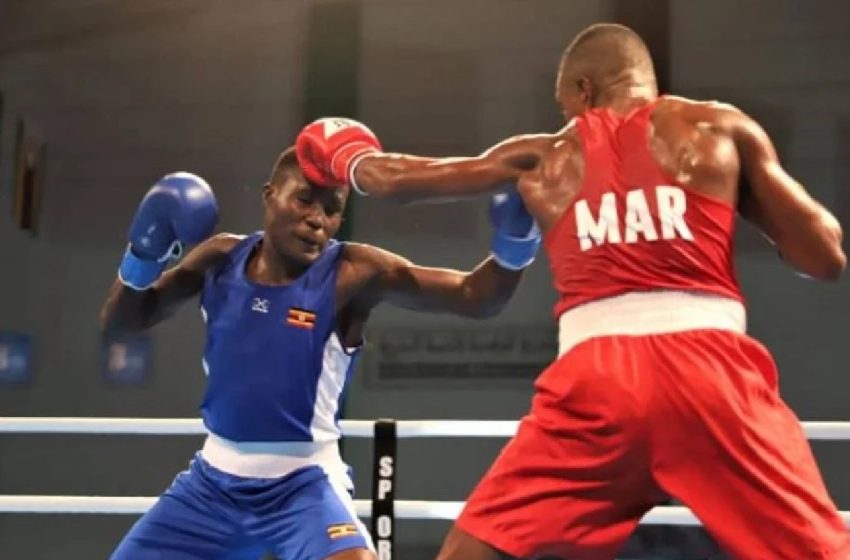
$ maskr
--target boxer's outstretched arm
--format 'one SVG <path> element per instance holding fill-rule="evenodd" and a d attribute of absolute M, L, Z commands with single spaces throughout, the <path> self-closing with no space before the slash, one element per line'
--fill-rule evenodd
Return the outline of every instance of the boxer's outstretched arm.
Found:
<path fill-rule="evenodd" d="M 759 227 L 764 234 L 775 243 L 783 259 L 801 273 L 822 280 L 837 280 L 846 266 L 846 257 L 842 249 L 842 229 L 836 218 L 826 209 L 809 195 L 804 187 L 790 176 L 781 165 L 772 142 L 763 129 L 753 120 L 739 111 L 733 111 L 731 132 L 740 156 L 742 171 L 747 179 L 748 189 L 741 193 L 739 208 L 741 215 Z"/>
<path fill-rule="evenodd" d="M 527 135 L 513 137 L 502 142 L 475 157 L 431 158 L 389 153 L 375 153 L 364 157 L 357 164 L 353 173 L 353 182 L 359 190 L 371 196 L 388 197 L 404 201 L 448 199 L 459 198 L 495 192 L 504 188 L 506 184 L 515 184 L 521 173 L 536 167 L 543 153 L 551 144 L 552 137 L 548 135 Z"/>
<path fill-rule="evenodd" d="M 534 169 L 542 157 L 551 147 L 557 136 L 544 134 L 516 136 L 505 140 L 476 157 L 450 158 L 430 158 L 401 154 L 384 154 L 378 138 L 363 124 L 351 119 L 327 117 L 318 119 L 304 127 L 296 138 L 296 150 L 300 166 L 306 178 L 312 183 L 329 187 L 351 186 L 363 194 L 395 198 L 403 201 L 456 198 L 496 192 L 508 185 L 515 185 L 522 172 Z"/>
<path fill-rule="evenodd" d="M 219 234 L 201 243 L 191 251 L 176 265 L 167 271 L 150 287 L 144 290 L 136 290 L 127 286 L 117 278 L 110 289 L 100 314 L 100 325 L 104 334 L 118 334 L 139 332 L 147 329 L 174 313 L 181 303 L 197 295 L 203 286 L 205 272 L 222 260 L 240 238 L 229 234 Z"/>
<path fill-rule="evenodd" d="M 357 276 L 364 279 L 362 291 L 354 297 L 359 308 L 371 308 L 384 301 L 407 309 L 439 313 L 447 313 L 476 318 L 487 318 L 498 314 L 512 296 L 521 279 L 522 271 L 503 268 L 491 257 L 486 259 L 470 272 L 419 266 L 398 255 L 369 245 L 349 244 L 347 248 L 349 261 L 357 270 Z"/>

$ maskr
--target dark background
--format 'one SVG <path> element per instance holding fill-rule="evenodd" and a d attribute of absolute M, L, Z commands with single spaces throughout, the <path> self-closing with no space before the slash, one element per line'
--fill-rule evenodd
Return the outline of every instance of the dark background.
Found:
<path fill-rule="evenodd" d="M 101 378 L 97 314 L 118 263 L 133 210 L 148 186 L 164 173 L 185 169 L 205 176 L 216 191 L 222 210 L 221 230 L 244 232 L 260 227 L 260 189 L 275 158 L 309 117 L 332 113 L 356 116 L 370 125 L 389 149 L 433 155 L 474 154 L 511 133 L 555 130 L 561 123 L 553 98 L 556 66 L 563 48 L 580 28 L 597 21 L 623 21 L 642 31 L 655 53 L 663 85 L 679 94 L 733 102 L 757 117 L 774 137 L 787 168 L 846 223 L 850 213 L 850 20 L 843 0 L 677 0 L 673 1 L 485 0 L 249 0 L 150 0 L 142 2 L 95 0 L 0 0 L 0 87 L 5 99 L 0 145 L 0 330 L 30 333 L 35 339 L 34 375 L 30 385 L 0 387 L 0 416 L 195 417 L 204 381 L 200 360 L 204 330 L 193 304 L 153 332 L 153 369 L 141 387 L 111 387 Z M 375 315 L 365 357 L 347 403 L 347 417 L 515 419 L 525 412 L 532 382 L 528 374 L 470 376 L 469 369 L 452 375 L 449 365 L 474 363 L 476 353 L 444 349 L 430 370 L 392 376 L 393 369 L 419 358 L 390 351 L 398 339 L 436 340 L 447 330 L 460 339 L 473 332 L 554 341 L 545 258 L 534 265 L 511 305 L 499 318 L 483 323 L 383 309 Z M 850 418 L 850 373 L 843 360 L 850 303 L 847 279 L 832 285 L 813 284 L 790 273 L 756 234 L 742 226 L 738 270 L 749 304 L 751 333 L 772 348 L 782 371 L 782 392 L 802 420 Z M 188 462 L 199 437 L 0 436 L 0 494 L 157 495 Z M 471 268 L 487 251 L 484 201 L 400 208 L 375 200 L 356 200 L 348 225 L 351 237 L 396 251 L 424 264 Z M 0 559 L 104 559 L 135 518 L 131 516 L 45 516 L 0 514 Z M 462 500 L 500 447 L 502 441 L 437 439 L 402 441 L 399 499 Z M 15 123 L 23 118 L 29 135 L 48 144 L 37 235 L 18 230 L 12 218 Z M 841 509 L 850 509 L 850 442 L 814 444 L 829 489 Z M 404 558 L 428 558 L 448 524 L 400 521 L 397 538 Z M 369 441 L 350 440 L 344 454 L 357 470 L 358 498 L 369 494 Z M 532 362 L 551 359 L 545 348 Z"/>

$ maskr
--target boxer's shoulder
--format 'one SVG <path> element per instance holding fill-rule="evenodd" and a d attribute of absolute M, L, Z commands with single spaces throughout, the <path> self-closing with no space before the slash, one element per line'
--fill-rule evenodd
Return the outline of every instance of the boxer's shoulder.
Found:
<path fill-rule="evenodd" d="M 658 102 L 653 113 L 653 120 L 657 124 L 659 120 L 674 119 L 680 119 L 694 125 L 713 125 L 723 127 L 733 125 L 736 121 L 745 117 L 741 110 L 731 104 L 717 100 L 700 100 L 677 96 L 663 96 Z"/>
<path fill-rule="evenodd" d="M 225 262 L 232 251 L 248 236 L 226 232 L 222 232 L 215 235 L 202 242 L 189 253 L 181 263 L 184 267 L 202 272 L 215 267 Z"/>

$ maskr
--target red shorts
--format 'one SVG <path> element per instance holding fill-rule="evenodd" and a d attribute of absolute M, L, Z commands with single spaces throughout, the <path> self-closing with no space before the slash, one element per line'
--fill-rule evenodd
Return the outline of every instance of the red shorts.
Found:
<path fill-rule="evenodd" d="M 850 544 L 847 530 L 825 488 L 800 423 L 778 394 L 776 364 L 763 346 L 747 336 L 721 330 L 698 330 L 657 335 L 597 337 L 574 346 L 539 377 L 530 414 L 522 420 L 517 435 L 510 441 L 470 497 L 457 523 L 459 529 L 511 555 L 523 558 L 549 555 L 577 560 L 613 559 L 643 515 L 665 496 L 673 496 L 689 507 L 724 549 L 738 560 L 806 560 L 848 558 Z"/>

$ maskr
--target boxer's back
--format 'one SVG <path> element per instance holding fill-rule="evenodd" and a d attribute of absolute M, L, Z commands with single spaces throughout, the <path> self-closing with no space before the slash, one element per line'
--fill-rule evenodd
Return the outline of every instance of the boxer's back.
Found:
<path fill-rule="evenodd" d="M 541 190 L 563 201 L 556 218 L 543 216 L 547 252 L 560 299 L 555 310 L 556 316 L 577 305 L 623 293 L 664 289 L 714 294 L 737 299 L 741 298 L 734 271 L 732 246 L 739 165 L 735 144 L 726 127 L 724 108 L 715 104 L 697 103 L 677 98 L 661 98 L 621 114 L 605 108 L 587 111 L 564 131 L 564 142 L 557 143 L 541 163 Z"/>

